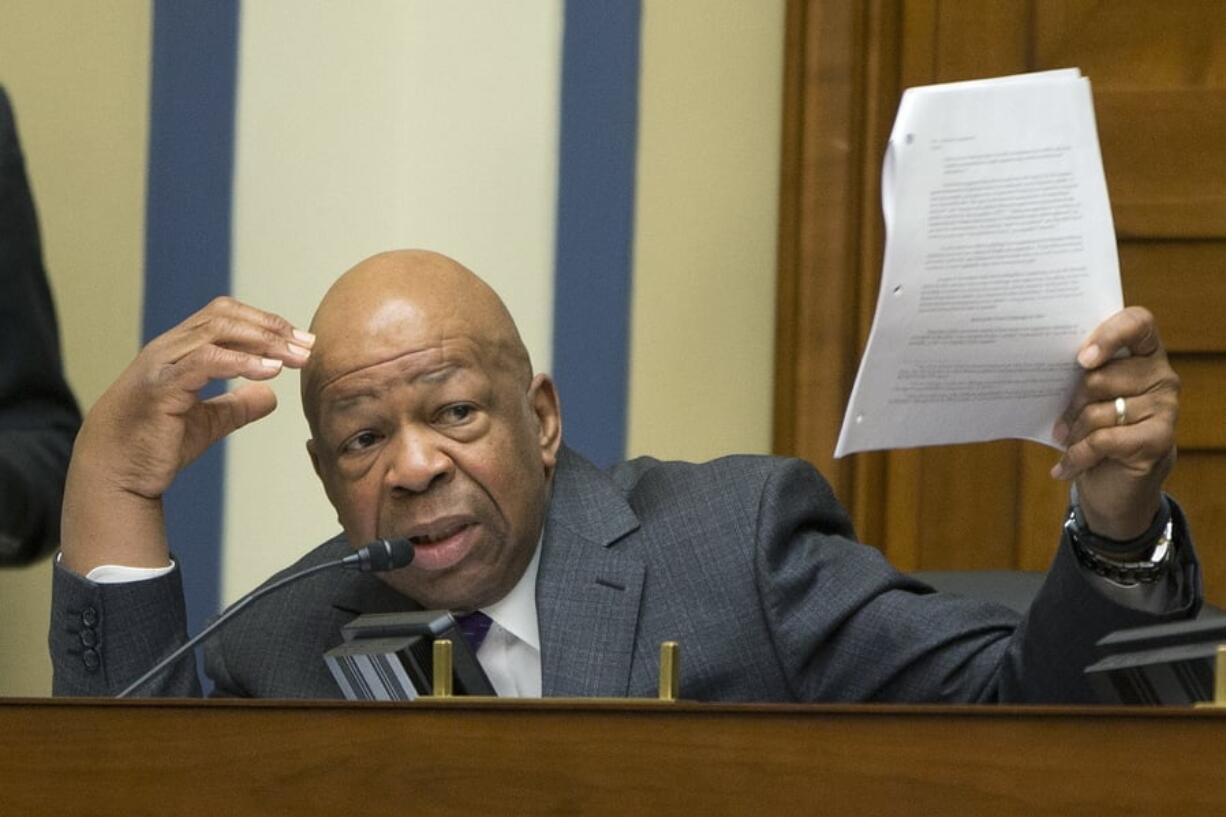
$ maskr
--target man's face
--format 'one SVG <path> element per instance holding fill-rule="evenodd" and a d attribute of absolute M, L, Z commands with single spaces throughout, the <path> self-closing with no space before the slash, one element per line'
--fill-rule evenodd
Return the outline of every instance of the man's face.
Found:
<path fill-rule="evenodd" d="M 411 566 L 383 576 L 390 585 L 427 607 L 471 609 L 499 600 L 513 587 L 531 559 L 541 531 L 560 435 L 556 395 L 548 378 L 540 374 L 532 381 L 476 329 L 453 315 L 439 317 L 402 300 L 386 304 L 354 333 L 330 341 L 325 365 L 316 394 L 315 437 L 307 444 L 314 466 L 353 546 L 359 546 L 376 538 L 409 537 L 417 549 Z"/>

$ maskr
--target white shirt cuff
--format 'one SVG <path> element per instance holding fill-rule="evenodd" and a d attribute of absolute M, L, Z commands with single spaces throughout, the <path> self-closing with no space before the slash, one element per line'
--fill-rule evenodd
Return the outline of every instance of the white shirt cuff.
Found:
<path fill-rule="evenodd" d="M 173 560 L 168 566 L 156 568 L 145 568 L 116 565 L 100 565 L 92 569 L 85 577 L 89 581 L 101 584 L 117 584 L 149 580 L 163 576 L 169 573 L 175 568 Z"/>
<path fill-rule="evenodd" d="M 175 563 L 172 559 L 167 566 L 155 568 L 145 568 L 116 565 L 99 565 L 88 572 L 84 578 L 97 584 L 115 584 L 149 580 L 166 575 L 175 568 Z M 56 560 L 58 564 L 62 558 L 62 553 L 56 553 Z"/>

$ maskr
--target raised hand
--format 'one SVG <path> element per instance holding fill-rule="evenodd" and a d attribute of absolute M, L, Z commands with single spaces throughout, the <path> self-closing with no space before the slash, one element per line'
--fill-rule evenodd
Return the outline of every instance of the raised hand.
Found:
<path fill-rule="evenodd" d="M 210 381 L 237 378 L 260 382 L 274 377 L 286 366 L 300 369 L 308 358 L 314 338 L 280 317 L 222 296 L 169 331 L 150 342 L 89 411 L 75 445 L 65 493 L 62 547 L 66 566 L 82 573 L 103 562 L 150 567 L 168 562 L 160 498 L 178 473 L 211 445 L 241 427 L 272 412 L 277 399 L 268 386 L 252 381 L 220 396 L 203 401 L 198 394 Z"/>
<path fill-rule="evenodd" d="M 1079 501 L 1089 528 L 1097 534 L 1119 540 L 1130 540 L 1147 530 L 1160 504 L 1162 485 L 1175 461 L 1175 426 L 1178 415 L 1180 380 L 1169 363 L 1152 314 L 1142 307 L 1128 307 L 1105 320 L 1088 337 L 1076 358 L 1085 372 L 1075 396 L 1054 432 L 1068 448 L 1051 473 L 1058 478 L 1076 480 Z M 1127 350 L 1128 356 L 1117 356 L 1121 350 Z"/>

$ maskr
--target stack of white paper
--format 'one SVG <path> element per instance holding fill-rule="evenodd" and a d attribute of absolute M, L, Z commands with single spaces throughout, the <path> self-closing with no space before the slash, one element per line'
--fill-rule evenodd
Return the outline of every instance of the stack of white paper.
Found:
<path fill-rule="evenodd" d="M 882 194 L 887 239 L 880 294 L 870 337 L 846 412 L 835 456 L 866 450 L 1015 438 L 1029 439 L 1057 447 L 1051 430 L 1070 400 L 1079 374 L 1075 354 L 1091 328 L 1123 307 L 1115 237 L 1095 127 L 1089 83 L 1076 68 L 1020 76 L 908 89 L 903 95 L 884 160 Z"/>

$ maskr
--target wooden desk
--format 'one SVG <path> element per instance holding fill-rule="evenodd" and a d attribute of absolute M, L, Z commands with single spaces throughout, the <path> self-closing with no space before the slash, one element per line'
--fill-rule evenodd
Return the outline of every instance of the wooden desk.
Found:
<path fill-rule="evenodd" d="M 841 814 L 1007 815 L 1226 813 L 1226 713 L 1216 711 L 1098 708 L 701 705 L 688 703 L 549 701 L 420 702 L 404 705 L 269 701 L 106 701 L 0 700 L 0 815 L 283 814 L 746 815 Z"/>

